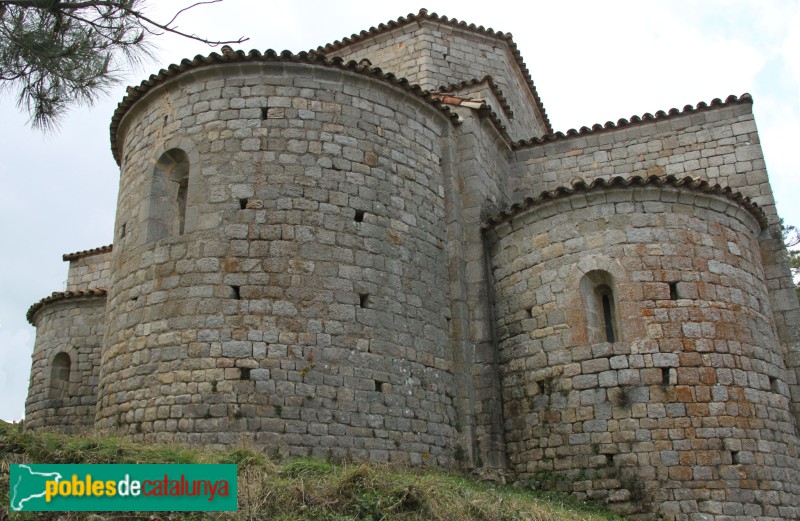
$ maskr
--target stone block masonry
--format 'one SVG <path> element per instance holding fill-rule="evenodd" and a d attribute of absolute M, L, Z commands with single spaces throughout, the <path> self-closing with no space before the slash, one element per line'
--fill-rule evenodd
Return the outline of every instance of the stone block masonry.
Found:
<path fill-rule="evenodd" d="M 140 440 L 222 447 L 251 444 L 274 456 L 458 467 L 495 479 L 518 480 L 602 501 L 634 520 L 797 519 L 800 502 L 798 447 L 800 318 L 748 95 L 555 135 L 524 63 L 509 35 L 422 12 L 300 55 L 223 50 L 171 66 L 130 89 L 111 120 L 111 150 L 121 169 L 114 245 L 71 254 L 67 288 L 31 306 L 27 319 L 38 328 L 26 412 L 27 428 L 109 432 Z"/>
<path fill-rule="evenodd" d="M 26 405 L 25 425 L 31 429 L 53 428 L 66 433 L 80 432 L 94 425 L 98 381 L 100 370 L 100 357 L 103 334 L 105 292 L 100 290 L 56 293 L 27 316 L 37 328 L 36 344 L 32 359 L 32 373 Z"/>
<path fill-rule="evenodd" d="M 423 100 L 410 99 L 404 90 L 340 70 L 321 70 L 308 64 L 266 63 L 237 67 L 233 79 L 226 65 L 205 69 L 191 81 L 172 89 L 157 89 L 138 102 L 120 126 L 121 145 L 125 153 L 121 191 L 127 194 L 117 218 L 127 224 L 128 234 L 116 247 L 108 309 L 107 362 L 99 388 L 98 426 L 118 429 L 140 438 L 224 445 L 247 439 L 297 455 L 420 463 L 429 458 L 445 465 L 454 451 L 453 364 L 445 332 L 448 303 L 444 231 L 437 223 L 445 216 L 440 165 L 442 134 L 450 129 L 447 116 Z M 155 214 L 153 188 L 161 173 L 149 162 L 154 145 L 165 153 L 179 148 L 189 160 L 184 232 L 152 244 L 147 232 Z M 187 131 L 155 144 L 166 123 Z"/>
<path fill-rule="evenodd" d="M 561 488 L 591 498 L 617 502 L 636 497 L 640 502 L 661 505 L 660 510 L 680 517 L 745 499 L 758 504 L 757 515 L 775 516 L 790 497 L 800 478 L 794 465 L 798 436 L 790 413 L 787 381 L 791 381 L 776 334 L 764 317 L 771 314 L 757 238 L 761 228 L 755 218 L 724 197 L 680 191 L 653 182 L 638 186 L 598 187 L 539 204 L 496 225 L 490 233 L 499 349 L 501 354 L 507 441 L 511 464 L 520 476 L 540 481 L 558 470 L 576 483 Z M 762 481 L 791 483 L 788 489 L 761 488 Z"/>
<path fill-rule="evenodd" d="M 110 274 L 110 268 L 112 245 L 91 250 L 63 255 L 63 260 L 70 262 L 66 291 L 77 291 L 90 289 L 107 288 Z"/>

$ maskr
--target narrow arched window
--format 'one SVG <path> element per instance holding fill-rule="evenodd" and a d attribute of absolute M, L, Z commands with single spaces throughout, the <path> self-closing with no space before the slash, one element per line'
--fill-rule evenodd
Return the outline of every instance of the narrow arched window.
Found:
<path fill-rule="evenodd" d="M 606 342 L 617 342 L 621 340 L 621 334 L 617 314 L 617 306 L 614 294 L 614 281 L 610 273 L 600 270 L 595 270 L 586 274 L 581 280 L 580 287 L 585 307 L 586 316 L 587 338 L 590 344 Z"/>
<path fill-rule="evenodd" d="M 182 149 L 174 148 L 161 155 L 156 164 L 153 173 L 149 200 L 149 211 L 147 227 L 147 240 L 152 241 L 175 235 L 182 235 L 186 230 L 186 213 L 189 189 L 189 176 L 190 166 L 187 154 Z"/>
<path fill-rule="evenodd" d="M 614 307 L 613 294 L 610 288 L 605 285 L 597 287 L 596 292 L 598 297 L 599 303 L 602 308 L 602 316 L 603 336 L 607 342 L 615 342 L 616 337 L 614 324 L 615 320 L 614 314 Z"/>
<path fill-rule="evenodd" d="M 50 390 L 52 398 L 59 398 L 64 397 L 67 393 L 70 379 L 71 367 L 71 358 L 66 352 L 60 352 L 53 358 L 50 370 Z"/>
<path fill-rule="evenodd" d="M 177 229 L 178 235 L 184 235 L 185 224 L 188 184 L 188 177 L 184 177 L 178 181 L 178 188 L 176 200 L 177 224 Z"/>

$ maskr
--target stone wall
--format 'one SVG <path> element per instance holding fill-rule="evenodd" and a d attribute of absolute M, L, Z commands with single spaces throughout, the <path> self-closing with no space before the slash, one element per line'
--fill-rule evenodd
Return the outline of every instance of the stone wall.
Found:
<path fill-rule="evenodd" d="M 75 291 L 100 288 L 104 289 L 108 287 L 108 282 L 110 274 L 111 251 L 102 253 L 83 256 L 70 260 L 66 291 Z"/>
<path fill-rule="evenodd" d="M 460 466 L 500 480 L 508 477 L 606 502 L 635 519 L 705 520 L 798 518 L 800 491 L 797 426 L 800 422 L 800 316 L 748 95 L 555 136 L 510 36 L 423 12 L 301 55 L 232 51 L 181 61 L 129 90 L 111 121 L 112 152 L 122 168 L 113 246 L 64 256 L 70 263 L 68 290 L 34 304 L 27 316 L 38 328 L 25 421 L 29 427 L 79 430 L 87 426 L 141 440 L 223 447 L 249 442 L 277 456 Z M 441 87 L 452 95 L 450 110 L 425 91 Z M 457 97 L 484 99 L 494 111 L 471 109 Z M 347 62 L 366 58 L 385 72 Z"/>
<path fill-rule="evenodd" d="M 454 354 L 462 384 L 462 437 L 464 446 L 470 446 L 470 464 L 477 468 L 506 469 L 505 445 L 503 439 L 501 396 L 499 386 L 499 371 L 496 354 L 490 298 L 491 294 L 486 277 L 486 255 L 480 227 L 484 215 L 489 209 L 504 205 L 510 196 L 506 174 L 511 156 L 510 147 L 488 118 L 477 118 L 469 109 L 457 109 L 463 121 L 453 136 L 453 149 L 458 151 L 448 177 L 447 208 L 448 242 L 452 320 L 450 331 Z"/>
<path fill-rule="evenodd" d="M 758 244 L 759 224 L 748 212 L 726 197 L 679 188 L 649 184 L 637 187 L 596 188 L 536 204 L 507 218 L 489 230 L 503 393 L 507 449 L 512 469 L 520 476 L 550 487 L 609 502 L 627 514 L 663 513 L 671 519 L 695 519 L 695 514 L 791 519 L 797 517 L 800 493 L 797 428 L 790 411 L 789 373 L 784 363 L 783 350 L 770 323 L 771 311 Z"/>
<path fill-rule="evenodd" d="M 693 110 L 680 114 L 635 124 L 571 136 L 521 147 L 516 150 L 511 182 L 514 190 L 519 198 L 568 185 L 576 178 L 585 179 L 658 175 L 690 176 L 729 187 L 749 197 L 762 208 L 771 222 L 776 218 L 776 211 L 752 112 L 752 101 L 747 95 L 726 104 Z"/>
<path fill-rule="evenodd" d="M 788 382 L 791 387 L 796 418 L 800 421 L 800 352 L 800 308 L 789 269 L 784 245 L 780 233 L 780 226 L 752 111 L 752 100 L 748 95 L 738 99 L 730 98 L 726 103 L 693 109 L 677 115 L 662 115 L 656 120 L 530 145 L 517 150 L 511 181 L 517 199 L 569 185 L 574 179 L 609 179 L 614 176 L 687 175 L 728 187 L 748 197 L 765 211 L 770 226 L 759 237 L 770 298 L 772 317 L 785 351 L 788 363 L 795 373 Z"/>
<path fill-rule="evenodd" d="M 227 445 L 250 439 L 283 455 L 365 459 L 411 463 L 451 464 L 456 450 L 453 361 L 448 342 L 448 275 L 442 222 L 445 210 L 441 169 L 442 139 L 452 128 L 446 116 L 425 99 L 371 77 L 326 66 L 286 62 L 210 66 L 155 88 L 128 111 L 119 131 L 123 164 L 117 225 L 127 223 L 127 238 L 115 246 L 97 424 L 143 439 Z M 189 164 L 185 233 L 148 243 L 148 207 L 159 157 L 173 149 L 185 151 Z"/>
<path fill-rule="evenodd" d="M 105 297 L 99 296 L 81 296 L 57 299 L 43 305 L 31 319 L 37 330 L 32 360 L 31 375 L 26 405 L 25 428 L 51 428 L 68 433 L 79 432 L 94 425 L 101 346 L 102 341 Z"/>
<path fill-rule="evenodd" d="M 509 133 L 515 141 L 544 135 L 548 130 L 524 76 L 515 60 L 513 52 L 504 38 L 461 27 L 444 24 L 419 18 L 416 22 L 406 24 L 369 39 L 355 41 L 345 46 L 330 46 L 320 49 L 329 56 L 340 56 L 347 60 L 369 59 L 373 65 L 419 85 L 424 89 L 434 91 L 440 88 L 490 75 L 505 96 L 514 116 L 509 123 Z M 493 106 L 494 112 L 501 113 L 503 107 Z"/>

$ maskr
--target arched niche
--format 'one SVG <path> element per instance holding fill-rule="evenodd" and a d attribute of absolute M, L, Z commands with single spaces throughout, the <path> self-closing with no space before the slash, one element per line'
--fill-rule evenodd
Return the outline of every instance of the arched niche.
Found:
<path fill-rule="evenodd" d="M 49 370 L 49 393 L 51 398 L 69 398 L 71 371 L 72 373 L 72 360 L 68 353 L 61 351 L 54 356 L 51 362 Z"/>
<path fill-rule="evenodd" d="M 619 324 L 614 278 L 609 272 L 602 270 L 593 270 L 586 273 L 580 281 L 580 290 L 584 305 L 587 321 L 587 337 L 590 344 L 609 342 L 617 342 L 622 340 L 622 331 Z"/>
<path fill-rule="evenodd" d="M 179 148 L 172 148 L 163 153 L 159 158 L 154 167 L 149 198 L 149 213 L 147 219 L 147 241 L 151 242 L 171 236 L 176 236 L 184 234 L 186 230 L 186 213 L 190 174 L 190 162 L 187 153 Z"/>

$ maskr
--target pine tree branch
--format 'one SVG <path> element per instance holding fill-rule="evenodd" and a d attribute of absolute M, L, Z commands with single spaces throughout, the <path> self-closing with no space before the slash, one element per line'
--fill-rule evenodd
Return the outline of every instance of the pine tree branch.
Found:
<path fill-rule="evenodd" d="M 156 21 L 144 15 L 142 11 L 129 8 L 124 0 L 97 0 L 75 1 L 56 1 L 54 5 L 45 7 L 34 0 L 0 0 L 0 5 L 12 5 L 29 8 L 68 10 L 78 10 L 90 8 L 106 7 L 124 12 L 140 21 L 162 30 L 168 32 L 212 46 L 242 43 L 250 39 L 246 37 L 240 37 L 235 40 L 210 40 L 195 34 L 186 33 L 171 25 L 182 13 L 200 5 L 218 3 L 223 0 L 207 0 L 199 1 L 178 11 L 168 23 L 164 24 Z M 87 19 L 77 16 L 80 19 L 89 23 Z M 160 34 L 156 31 L 151 34 Z"/>
<path fill-rule="evenodd" d="M 17 105 L 29 112 L 33 127 L 47 129 L 55 126 L 59 117 L 73 104 L 92 104 L 98 96 L 120 79 L 114 73 L 121 68 L 119 60 L 130 63 L 151 55 L 148 37 L 171 33 L 210 45 L 241 43 L 247 40 L 243 37 L 236 40 L 211 40 L 175 27 L 176 20 L 187 11 L 201 5 L 218 3 L 223 0 L 194 0 L 192 4 L 177 11 L 166 24 L 146 16 L 142 8 L 146 0 L 0 0 L 0 93 L 9 89 L 16 89 Z"/>

